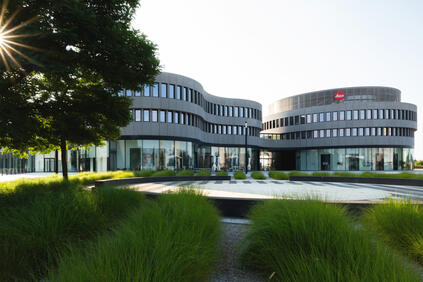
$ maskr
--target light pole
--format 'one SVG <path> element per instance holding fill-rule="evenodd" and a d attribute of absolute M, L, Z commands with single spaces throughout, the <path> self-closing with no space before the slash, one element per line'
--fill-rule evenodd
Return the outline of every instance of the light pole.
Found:
<path fill-rule="evenodd" d="M 248 156 L 247 140 L 248 130 L 248 126 L 247 121 L 245 121 L 245 125 L 244 129 L 245 135 L 245 172 L 247 175 L 248 169 L 248 158 L 247 154 Z"/>

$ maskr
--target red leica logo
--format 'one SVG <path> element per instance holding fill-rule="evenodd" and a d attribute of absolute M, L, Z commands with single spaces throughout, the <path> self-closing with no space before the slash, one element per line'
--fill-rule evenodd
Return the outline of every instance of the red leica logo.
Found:
<path fill-rule="evenodd" d="M 339 101 L 344 99 L 345 97 L 345 93 L 342 91 L 337 91 L 334 95 L 334 99 Z"/>

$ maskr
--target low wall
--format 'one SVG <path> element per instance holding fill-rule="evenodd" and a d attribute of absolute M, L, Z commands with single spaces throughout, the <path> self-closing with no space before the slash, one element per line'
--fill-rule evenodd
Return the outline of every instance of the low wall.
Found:
<path fill-rule="evenodd" d="M 212 180 L 210 181 L 217 180 L 229 180 L 232 178 L 229 176 L 167 176 L 165 177 L 136 177 L 130 178 L 108 179 L 95 181 L 95 187 L 98 187 L 102 185 L 112 185 L 121 186 L 135 184 L 151 183 L 162 182 L 187 181 L 205 181 Z"/>
<path fill-rule="evenodd" d="M 270 199 L 239 198 L 215 197 L 208 197 L 209 199 L 215 206 L 219 210 L 221 217 L 238 218 L 244 218 L 248 217 L 249 212 L 254 205 L 262 203 Z M 359 216 L 368 209 L 377 204 L 380 204 L 384 202 L 358 201 L 328 201 L 328 203 L 344 207 L 351 216 Z M 150 192 L 140 192 L 145 194 L 147 198 L 154 199 L 160 196 L 162 193 Z M 423 204 L 422 202 L 417 204 Z"/>
<path fill-rule="evenodd" d="M 289 179 L 291 181 L 302 181 L 325 182 L 343 182 L 356 183 L 379 184 L 395 185 L 416 186 L 423 186 L 423 179 L 415 179 L 393 178 L 375 178 L 353 177 L 344 177 L 322 176 L 290 176 Z"/>

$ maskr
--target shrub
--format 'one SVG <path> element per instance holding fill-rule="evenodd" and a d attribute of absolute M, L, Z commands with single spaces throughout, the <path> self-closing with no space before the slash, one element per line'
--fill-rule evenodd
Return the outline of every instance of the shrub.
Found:
<path fill-rule="evenodd" d="M 289 178 L 289 177 L 286 173 L 282 172 L 274 171 L 269 171 L 268 175 L 270 176 L 268 177 L 278 180 L 288 180 Z"/>
<path fill-rule="evenodd" d="M 310 174 L 302 172 L 296 171 L 292 171 L 287 175 L 292 176 L 310 176 Z"/>
<path fill-rule="evenodd" d="M 423 169 L 423 160 L 417 161 L 417 159 L 414 163 L 414 168 L 421 169 Z"/>
<path fill-rule="evenodd" d="M 409 201 L 392 200 L 386 203 L 375 205 L 365 214 L 363 216 L 363 223 L 367 228 L 375 233 L 383 240 L 393 247 L 405 254 L 409 255 L 415 259 L 421 264 L 423 264 L 423 209 L 418 205 Z"/>
<path fill-rule="evenodd" d="M 59 256 L 63 255 L 69 246 L 81 243 L 94 237 L 108 228 L 119 218 L 123 217 L 131 208 L 139 206 L 143 199 L 143 195 L 132 190 L 104 188 L 92 192 L 84 189 L 82 186 L 70 183 L 62 183 L 62 187 L 48 187 L 42 192 L 36 190 L 43 190 L 42 186 L 25 189 L 24 197 L 15 197 L 19 205 L 3 207 L 0 211 L 0 257 L 5 258 L 0 260 L 0 281 L 21 280 L 39 280 L 47 275 L 47 269 L 55 266 Z M 31 190 L 34 197 L 30 200 Z M 14 192 L 20 194 L 19 190 Z"/>
<path fill-rule="evenodd" d="M 254 207 L 251 213 L 252 226 L 244 242 L 241 260 L 243 264 L 260 271 L 268 277 L 273 276 L 276 281 L 391 281 L 394 276 L 396 281 L 420 281 L 420 274 L 408 264 L 404 262 L 395 255 L 390 250 L 367 237 L 364 232 L 352 226 L 346 216 L 344 209 L 322 202 L 311 200 L 271 200 Z"/>
<path fill-rule="evenodd" d="M 318 171 L 320 172 L 314 172 L 310 175 L 315 176 L 325 177 L 332 176 L 332 174 L 328 172 L 322 172 Z"/>
<path fill-rule="evenodd" d="M 266 179 L 266 177 L 262 172 L 258 171 L 255 171 L 251 173 L 251 177 L 254 179 Z"/>
<path fill-rule="evenodd" d="M 355 173 L 347 172 L 335 172 L 331 175 L 337 177 L 358 177 L 359 175 Z"/>
<path fill-rule="evenodd" d="M 237 179 L 246 179 L 246 176 L 244 172 L 240 170 L 236 171 L 234 174 L 234 178 Z"/>
<path fill-rule="evenodd" d="M 194 176 L 194 172 L 191 170 L 183 170 L 179 171 L 176 175 L 177 176 Z"/>
<path fill-rule="evenodd" d="M 210 170 L 201 170 L 197 172 L 196 176 L 210 176 L 211 174 Z"/>
<path fill-rule="evenodd" d="M 162 170 L 160 171 L 154 172 L 152 175 L 152 177 L 163 177 L 174 176 L 176 175 L 174 171 L 172 170 Z"/>
<path fill-rule="evenodd" d="M 156 171 L 152 170 L 143 170 L 139 171 L 135 171 L 133 172 L 136 177 L 151 177 L 154 173 Z"/>
<path fill-rule="evenodd" d="M 216 171 L 216 176 L 228 176 L 228 172 L 224 171 L 218 171 L 217 173 Z"/>
<path fill-rule="evenodd" d="M 207 199 L 192 191 L 185 190 L 176 194 L 161 195 L 157 202 L 151 202 L 135 212 L 117 228 L 107 235 L 101 237 L 85 249 L 72 249 L 70 256 L 61 258 L 57 272 L 52 276 L 52 281 L 205 281 L 217 259 L 218 242 L 220 230 L 218 213 Z"/>

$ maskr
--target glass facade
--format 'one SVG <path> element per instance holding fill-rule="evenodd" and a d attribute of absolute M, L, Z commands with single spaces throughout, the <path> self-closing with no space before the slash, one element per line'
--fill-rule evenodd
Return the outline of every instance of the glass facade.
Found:
<path fill-rule="evenodd" d="M 296 151 L 296 170 L 317 171 L 323 170 L 342 171 L 383 171 L 409 170 L 413 168 L 413 149 L 405 148 L 338 148 L 334 149 L 322 149 L 302 150 Z M 261 167 L 266 167 L 267 163 L 261 163 Z"/>

